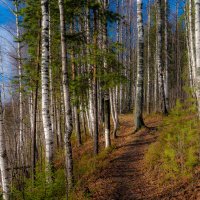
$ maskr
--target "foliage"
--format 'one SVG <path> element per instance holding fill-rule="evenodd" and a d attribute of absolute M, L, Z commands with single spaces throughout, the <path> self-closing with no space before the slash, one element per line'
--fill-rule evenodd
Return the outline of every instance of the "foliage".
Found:
<path fill-rule="evenodd" d="M 46 175 L 45 170 L 40 168 L 38 164 L 35 183 L 33 185 L 33 180 L 30 178 L 26 178 L 23 185 L 24 186 L 16 184 L 16 187 L 13 187 L 12 190 L 11 199 L 16 200 L 20 200 L 24 199 L 29 200 L 59 200 L 66 199 L 66 181 L 65 183 L 64 157 L 63 150 L 59 150 L 56 154 L 55 164 L 56 170 L 54 174 L 54 178 L 53 182 L 46 182 Z M 93 156 L 93 154 L 88 152 L 79 158 L 74 160 L 75 187 L 73 191 L 69 194 L 69 199 L 76 200 L 80 199 L 83 200 L 90 199 L 92 191 L 86 189 L 87 182 L 87 178 L 93 174 L 97 174 L 99 170 L 105 167 L 107 163 L 106 159 L 114 149 L 115 147 L 113 146 L 103 151 L 97 156 Z"/>
<path fill-rule="evenodd" d="M 160 129 L 161 133 L 157 142 L 151 145 L 145 157 L 147 166 L 154 170 L 156 169 L 162 172 L 168 180 L 169 179 L 180 178 L 180 177 L 191 176 L 193 171 L 194 167 L 199 164 L 199 160 L 200 136 L 198 121 L 195 114 L 196 109 L 194 105 L 191 105 L 191 101 L 184 104 L 177 101 L 176 106 L 172 111 L 169 116 L 165 119 Z"/>
<path fill-rule="evenodd" d="M 28 200 L 42 200 L 40 199 L 47 200 L 60 200 L 65 199 L 66 184 L 65 183 L 65 174 L 63 169 L 60 169 L 55 172 L 55 174 L 54 181 L 52 182 L 47 183 L 46 180 L 46 176 L 44 171 L 40 172 L 37 172 L 36 179 L 34 185 L 32 179 L 26 179 L 24 185 L 24 189 L 13 188 L 12 193 L 12 199 L 19 200 L 25 199 Z"/>

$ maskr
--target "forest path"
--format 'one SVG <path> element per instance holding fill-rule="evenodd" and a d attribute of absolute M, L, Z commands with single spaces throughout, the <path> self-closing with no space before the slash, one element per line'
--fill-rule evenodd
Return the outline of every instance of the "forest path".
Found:
<path fill-rule="evenodd" d="M 147 129 L 143 129 L 136 134 L 132 134 L 134 129 L 133 124 L 133 120 L 132 116 L 122 117 L 121 127 L 119 136 L 118 141 L 117 149 L 111 159 L 109 165 L 106 169 L 101 172 L 101 174 L 95 182 L 95 187 L 96 189 L 92 199 L 105 200 L 124 200 L 145 199 L 149 199 L 149 195 L 153 193 L 157 189 L 155 185 L 149 184 L 148 179 L 144 171 L 144 155 L 148 148 L 151 143 L 155 142 L 157 135 Z M 155 118 L 147 122 L 147 126 L 151 127 L 155 127 L 160 123 L 161 119 Z"/>
<path fill-rule="evenodd" d="M 132 115 L 121 116 L 120 120 L 121 122 L 121 126 L 118 139 L 115 144 L 116 145 L 116 149 L 109 158 L 109 162 L 108 166 L 104 169 L 93 179 L 92 184 L 88 187 L 93 188 L 92 195 L 92 199 L 97 200 L 147 200 L 145 199 L 152 200 L 194 200 L 200 200 L 200 178 L 197 177 L 195 182 L 192 183 L 184 182 L 178 184 L 174 183 L 170 185 L 165 186 L 161 185 L 159 177 L 154 177 L 149 173 L 145 167 L 144 160 L 144 156 L 150 144 L 156 141 L 156 139 L 159 133 L 156 131 L 150 131 L 146 129 L 143 129 L 136 134 L 132 134 L 134 129 L 133 124 L 133 120 Z M 160 116 L 154 116 L 145 120 L 147 126 L 152 127 L 156 127 L 160 124 L 162 120 Z"/>

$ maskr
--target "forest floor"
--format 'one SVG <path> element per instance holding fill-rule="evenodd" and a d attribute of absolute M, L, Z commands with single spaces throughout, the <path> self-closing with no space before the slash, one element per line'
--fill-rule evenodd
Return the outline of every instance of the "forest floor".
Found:
<path fill-rule="evenodd" d="M 84 182 L 84 187 L 90 195 L 89 199 L 100 200 L 128 200 L 149 199 L 156 200 L 161 199 L 168 200 L 187 200 L 191 199 L 200 200 L 200 177 L 196 176 L 192 181 L 184 180 L 178 181 L 180 182 L 165 183 L 163 178 L 159 175 L 156 175 L 149 171 L 145 165 L 145 153 L 148 149 L 149 145 L 155 142 L 159 134 L 159 132 L 155 130 L 143 129 L 135 134 L 133 134 L 134 127 L 133 124 L 133 118 L 132 114 L 120 116 L 120 128 L 117 139 L 113 142 L 114 150 L 110 152 L 103 162 L 107 163 L 103 167 L 87 176 Z M 145 118 L 145 122 L 148 127 L 158 127 L 162 121 L 162 117 L 158 115 Z M 103 136 L 101 139 L 101 145 L 103 149 Z"/>
<path fill-rule="evenodd" d="M 87 177 L 87 189 L 91 194 L 91 199 L 98 200 L 127 200 L 150 199 L 154 200 L 158 199 L 171 200 L 178 200 L 200 199 L 200 178 L 197 177 L 191 181 L 188 180 L 164 184 L 161 180 L 163 178 L 153 176 L 151 172 L 146 168 L 144 156 L 150 144 L 154 143 L 159 135 L 158 131 L 151 131 L 145 128 L 133 135 L 134 126 L 133 128 L 133 117 L 131 113 L 130 115 L 124 115 L 120 116 L 120 123 L 121 127 L 117 138 L 115 142 L 115 148 L 107 158 L 107 165 L 97 173 L 93 173 L 90 177 Z M 156 115 L 151 117 L 146 118 L 145 122 L 148 127 L 157 127 L 161 124 L 162 120 L 161 116 Z"/>

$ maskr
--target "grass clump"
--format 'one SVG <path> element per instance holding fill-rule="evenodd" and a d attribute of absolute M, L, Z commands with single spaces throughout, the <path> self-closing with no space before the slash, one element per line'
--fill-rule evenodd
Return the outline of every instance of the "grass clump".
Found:
<path fill-rule="evenodd" d="M 195 166 L 199 164 L 200 137 L 199 121 L 196 116 L 196 110 L 195 106 L 191 106 L 191 102 L 183 104 L 177 101 L 175 108 L 171 112 L 168 117 L 165 118 L 161 127 L 160 128 L 160 134 L 157 142 L 153 144 L 149 147 L 148 151 L 145 156 L 146 164 L 150 169 L 162 173 L 166 179 L 175 179 L 192 176 Z"/>

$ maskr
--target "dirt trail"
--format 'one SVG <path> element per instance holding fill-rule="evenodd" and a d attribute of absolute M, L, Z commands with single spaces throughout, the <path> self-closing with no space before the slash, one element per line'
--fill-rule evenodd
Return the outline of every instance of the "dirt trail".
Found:
<path fill-rule="evenodd" d="M 134 135 L 129 133 L 133 130 L 132 123 L 132 118 L 126 118 L 126 121 L 122 122 L 123 123 L 120 135 L 118 139 L 118 144 L 121 144 L 114 153 L 107 168 L 103 170 L 100 174 L 96 179 L 92 187 L 95 188 L 92 199 L 99 200 L 129 200 L 150 199 L 154 200 L 159 199 L 199 199 L 198 194 L 194 196 L 190 195 L 189 196 L 185 195 L 185 190 L 182 185 L 173 190 L 169 188 L 163 188 L 158 184 L 158 180 L 154 180 L 149 176 L 144 167 L 144 155 L 148 148 L 151 143 L 155 142 L 158 133 L 152 132 L 147 131 L 149 130 L 144 129 Z M 151 127 L 157 126 L 161 121 L 157 119 L 155 120 L 150 120 L 147 125 Z"/>

